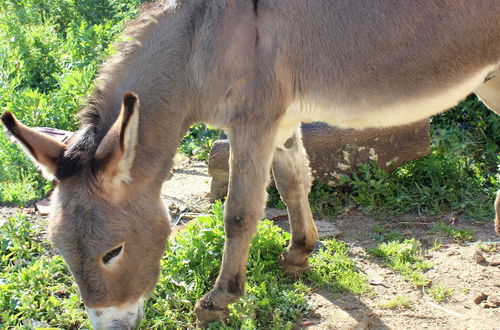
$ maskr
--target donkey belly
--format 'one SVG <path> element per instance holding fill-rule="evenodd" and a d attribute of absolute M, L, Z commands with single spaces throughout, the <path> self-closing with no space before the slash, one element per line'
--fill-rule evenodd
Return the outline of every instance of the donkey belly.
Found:
<path fill-rule="evenodd" d="M 392 102 L 385 103 L 383 95 L 375 99 L 361 95 L 357 95 L 358 102 L 347 104 L 340 99 L 332 100 L 318 94 L 296 97 L 288 107 L 282 122 L 288 124 L 296 121 L 305 122 L 321 121 L 337 127 L 346 128 L 361 129 L 371 127 L 386 127 L 403 125 L 424 119 L 453 107 L 482 83 L 487 75 L 494 70 L 495 66 L 489 66 L 453 86 L 441 89 L 422 86 L 420 90 L 415 90 L 414 96 L 399 99 L 397 98 Z M 349 93 L 356 93 L 354 90 Z"/>

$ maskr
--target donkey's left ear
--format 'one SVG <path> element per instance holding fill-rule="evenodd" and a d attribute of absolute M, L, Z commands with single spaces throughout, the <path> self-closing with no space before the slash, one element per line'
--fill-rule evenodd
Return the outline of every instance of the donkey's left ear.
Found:
<path fill-rule="evenodd" d="M 54 138 L 35 129 L 22 124 L 11 112 L 7 111 L 0 118 L 9 132 L 22 148 L 25 152 L 40 168 L 44 177 L 50 180 L 53 179 L 58 168 L 58 162 L 66 149 L 66 145 Z"/>
<path fill-rule="evenodd" d="M 139 120 L 139 99 L 137 95 L 131 92 L 126 92 L 123 97 L 122 105 L 119 116 L 98 147 L 95 157 L 95 161 L 98 167 L 99 174 L 107 188 L 118 188 L 122 182 L 129 183 L 132 179 L 130 172 L 134 162 L 138 140 Z"/>

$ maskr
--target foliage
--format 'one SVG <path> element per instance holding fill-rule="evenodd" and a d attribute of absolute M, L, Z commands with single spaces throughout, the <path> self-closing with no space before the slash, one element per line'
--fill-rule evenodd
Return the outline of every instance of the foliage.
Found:
<path fill-rule="evenodd" d="M 46 252 L 47 244 L 38 238 L 41 234 L 42 228 L 32 224 L 26 216 L 19 214 L 7 219 L 0 229 L 0 323 L 7 328 L 20 328 L 35 321 L 63 328 L 77 328 L 81 325 L 90 326 L 88 322 L 82 323 L 85 313 L 81 307 L 76 288 L 61 257 L 53 256 Z"/>
<path fill-rule="evenodd" d="M 254 236 L 247 264 L 248 277 L 245 294 L 240 301 L 230 306 L 230 316 L 228 320 L 212 324 L 211 329 L 259 328 L 274 329 L 290 329 L 309 311 L 305 295 L 313 289 L 310 285 L 326 285 L 336 292 L 346 292 L 361 293 L 367 290 L 368 285 L 364 276 L 360 274 L 354 262 L 348 255 L 349 251 L 345 244 L 334 240 L 323 241 L 324 249 L 311 259 L 312 272 L 295 280 L 285 276 L 278 263 L 279 256 L 288 244 L 289 235 L 267 220 L 259 223 L 257 234 Z M 31 223 L 25 215 L 16 215 L 5 222 L 0 233 L 0 324 L 15 328 L 35 322 L 66 329 L 90 326 L 78 297 L 76 288 L 62 259 L 50 253 L 50 245 L 41 238 L 42 228 Z M 219 270 L 224 241 L 223 211 L 221 203 L 215 203 L 209 216 L 201 217 L 191 222 L 169 242 L 166 253 L 161 262 L 161 276 L 154 294 L 145 304 L 146 316 L 140 327 L 145 329 L 190 328 L 195 327 L 194 303 L 212 287 Z"/>
<path fill-rule="evenodd" d="M 423 260 L 421 253 L 419 242 L 414 238 L 409 239 L 396 240 L 380 243 L 374 248 L 369 248 L 368 251 L 374 256 L 383 259 L 383 265 L 391 268 L 403 275 L 403 278 L 410 281 L 418 287 L 426 286 L 429 282 L 422 273 L 433 266 L 430 263 Z"/>
<path fill-rule="evenodd" d="M 26 124 L 34 126 L 47 126 L 74 131 L 76 124 L 74 115 L 92 88 L 91 82 L 97 71 L 98 66 L 110 52 L 110 45 L 118 32 L 122 30 L 124 20 L 134 16 L 141 0 L 83 0 L 79 1 L 73 0 L 0 0 L 0 112 L 11 111 Z M 38 174 L 34 166 L 18 148 L 10 143 L 4 134 L 0 135 L 0 201 L 19 204 L 42 195 L 51 187 Z"/>
<path fill-rule="evenodd" d="M 454 288 L 438 284 L 436 284 L 431 288 L 427 290 L 429 294 L 433 297 L 435 301 L 439 303 L 447 301 L 452 295 L 454 292 Z"/>
<path fill-rule="evenodd" d="M 361 164 L 351 176 L 344 175 L 339 182 L 339 186 L 332 187 L 319 183 L 314 184 L 309 197 L 313 212 L 325 217 L 332 217 L 353 207 L 358 206 L 368 212 L 382 214 L 401 214 L 405 213 L 438 214 L 451 211 L 464 213 L 478 219 L 490 219 L 494 216 L 492 206 L 496 190 L 500 189 L 500 175 L 496 168 L 500 158 L 500 117 L 488 110 L 474 97 L 469 97 L 454 109 L 433 118 L 431 127 L 433 143 L 430 155 L 401 166 L 390 173 L 385 172 L 373 163 Z"/>
<path fill-rule="evenodd" d="M 312 268 L 309 277 L 314 283 L 320 286 L 326 285 L 334 292 L 343 292 L 348 291 L 357 294 L 365 293 L 368 289 L 368 282 L 366 277 L 360 273 L 354 261 L 348 255 L 349 250 L 345 243 L 335 240 L 328 240 L 323 242 L 323 248 L 317 254 L 310 258 L 310 264 Z"/>
<path fill-rule="evenodd" d="M 180 144 L 179 150 L 183 153 L 187 155 L 196 160 L 208 160 L 208 156 L 213 143 L 216 141 L 220 133 L 220 130 L 213 129 L 204 124 L 196 124 L 191 127 L 187 135 L 183 139 Z"/>
<path fill-rule="evenodd" d="M 457 242 L 469 242 L 473 240 L 473 231 L 469 229 L 455 228 L 451 225 L 440 222 L 434 224 L 430 230 L 431 233 L 441 233 L 446 235 L 452 239 Z"/>
<path fill-rule="evenodd" d="M 380 307 L 386 309 L 407 309 L 411 308 L 413 303 L 411 299 L 408 296 L 404 295 L 396 295 L 395 297 L 380 304 Z"/>

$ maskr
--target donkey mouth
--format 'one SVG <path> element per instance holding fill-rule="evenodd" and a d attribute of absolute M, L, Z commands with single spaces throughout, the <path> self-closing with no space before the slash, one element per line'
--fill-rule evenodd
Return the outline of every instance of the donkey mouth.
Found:
<path fill-rule="evenodd" d="M 124 306 L 99 309 L 92 309 L 88 308 L 87 310 L 93 329 L 100 330 L 125 330 L 136 329 L 144 315 L 143 304 L 144 306 L 144 299 L 142 298 L 137 302 L 124 307 Z"/>
<path fill-rule="evenodd" d="M 131 326 L 127 323 L 122 321 L 114 320 L 110 325 L 108 329 L 111 330 L 131 330 L 136 328 Z"/>

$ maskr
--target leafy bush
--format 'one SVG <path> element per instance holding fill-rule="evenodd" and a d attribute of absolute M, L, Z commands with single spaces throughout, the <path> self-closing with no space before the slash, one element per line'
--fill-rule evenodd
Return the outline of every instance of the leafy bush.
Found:
<path fill-rule="evenodd" d="M 96 73 L 98 66 L 110 52 L 109 46 L 116 34 L 122 30 L 124 20 L 134 16 L 140 0 L 119 1 L 115 0 L 80 1 L 70 0 L 22 0 L 12 1 L 0 0 L 0 87 L 0 111 L 11 111 L 26 124 L 34 126 L 49 126 L 73 131 L 76 127 L 74 114 L 92 88 L 91 82 Z M 50 188 L 37 173 L 35 167 L 18 149 L 9 142 L 4 134 L 0 134 L 0 201 L 19 204 L 42 195 Z"/>
<path fill-rule="evenodd" d="M 187 155 L 196 160 L 208 160 L 209 153 L 213 143 L 217 140 L 221 130 L 213 129 L 208 127 L 204 124 L 196 124 L 191 127 L 187 135 L 183 139 L 180 144 L 179 150 L 183 153 Z"/>

